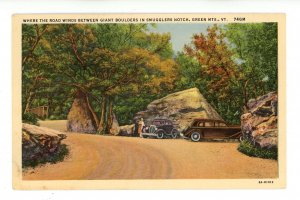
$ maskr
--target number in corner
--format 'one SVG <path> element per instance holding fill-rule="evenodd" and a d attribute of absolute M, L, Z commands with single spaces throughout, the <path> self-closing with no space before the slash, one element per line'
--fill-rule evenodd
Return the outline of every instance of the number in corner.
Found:
<path fill-rule="evenodd" d="M 245 17 L 234 17 L 234 21 L 246 21 Z"/>
<path fill-rule="evenodd" d="M 259 184 L 273 184 L 275 182 L 272 180 L 268 180 L 270 181 L 258 181 Z"/>

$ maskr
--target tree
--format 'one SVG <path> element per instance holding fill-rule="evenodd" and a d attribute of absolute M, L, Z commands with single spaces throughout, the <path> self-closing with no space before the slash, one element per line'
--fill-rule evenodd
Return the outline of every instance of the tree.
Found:
<path fill-rule="evenodd" d="M 44 62 L 38 57 L 41 56 L 41 50 L 39 44 L 44 42 L 43 37 L 48 31 L 48 25 L 35 25 L 29 26 L 23 25 L 22 28 L 22 73 L 23 71 L 22 84 L 23 95 L 22 102 L 22 113 L 27 113 L 33 101 L 36 94 L 35 92 L 39 86 L 43 79 L 43 74 L 38 66 Z"/>
<path fill-rule="evenodd" d="M 224 118 L 229 121 L 234 121 L 235 116 L 243 104 L 241 104 L 239 96 L 243 95 L 239 92 L 239 79 L 240 75 L 237 68 L 237 64 L 233 61 L 234 52 L 229 48 L 225 38 L 225 34 L 217 25 L 207 28 L 207 36 L 202 33 L 194 35 L 191 45 L 186 45 L 185 50 L 186 50 L 186 54 L 194 58 L 198 61 L 200 68 L 199 73 L 200 85 L 205 85 L 203 90 L 210 103 L 215 107 Z"/>
<path fill-rule="evenodd" d="M 194 35 L 191 44 L 186 46 L 185 53 L 191 58 L 189 59 L 182 56 L 178 59 L 180 68 L 184 67 L 188 62 L 192 70 L 196 70 L 196 65 L 192 64 L 194 59 L 198 60 L 199 68 L 198 79 L 193 78 L 195 83 L 201 90 L 209 101 L 217 110 L 225 120 L 234 123 L 238 123 L 240 114 L 248 109 L 247 104 L 248 100 L 264 94 L 267 92 L 277 90 L 277 23 L 260 23 L 258 24 L 229 24 L 219 27 L 215 25 L 207 29 L 207 34 L 202 33 Z M 192 77 L 182 73 L 186 77 Z"/>
<path fill-rule="evenodd" d="M 71 96 L 76 99 L 80 97 L 86 100 L 82 101 L 88 107 L 92 117 L 93 122 L 100 132 L 105 133 L 109 133 L 112 122 L 114 99 L 123 94 L 131 95 L 136 94 L 147 87 L 153 93 L 166 88 L 171 88 L 176 74 L 176 66 L 174 61 L 168 58 L 171 54 L 171 46 L 169 42 L 170 38 L 169 34 L 153 34 L 147 32 L 147 25 L 141 24 L 61 24 L 57 25 L 48 25 L 52 30 L 44 36 L 45 44 L 39 44 L 42 52 L 38 58 L 43 60 L 44 64 L 36 67 L 43 72 L 46 83 L 49 92 L 63 88 L 66 99 Z M 49 98 L 53 103 L 53 98 Z"/>
<path fill-rule="evenodd" d="M 277 47 L 278 43 L 277 38 L 277 23 L 253 23 L 251 24 L 229 24 L 224 27 L 224 29 L 226 32 L 226 36 L 231 44 L 231 47 L 240 63 L 240 70 L 243 72 L 244 92 L 248 93 L 249 98 L 253 98 L 259 96 L 268 92 L 277 90 L 278 58 Z"/>

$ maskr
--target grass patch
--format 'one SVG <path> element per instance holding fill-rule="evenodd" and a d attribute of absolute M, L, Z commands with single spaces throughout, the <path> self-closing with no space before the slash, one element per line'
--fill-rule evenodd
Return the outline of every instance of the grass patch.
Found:
<path fill-rule="evenodd" d="M 51 154 L 47 155 L 40 156 L 39 158 L 33 159 L 22 159 L 22 166 L 23 168 L 32 167 L 34 168 L 39 165 L 48 163 L 52 163 L 52 164 L 63 161 L 66 156 L 69 155 L 69 150 L 65 144 L 61 144 L 55 152 Z"/>
<path fill-rule="evenodd" d="M 249 141 L 245 140 L 242 140 L 238 148 L 239 151 L 251 157 L 257 157 L 261 158 L 277 160 L 278 158 L 278 150 L 277 148 L 269 149 L 264 149 L 258 148 L 252 145 Z"/>

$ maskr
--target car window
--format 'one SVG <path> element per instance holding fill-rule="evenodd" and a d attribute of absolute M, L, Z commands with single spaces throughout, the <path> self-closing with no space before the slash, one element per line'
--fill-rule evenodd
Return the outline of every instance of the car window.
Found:
<path fill-rule="evenodd" d="M 219 124 L 219 126 L 224 127 L 226 126 L 226 124 L 222 122 Z"/>
<path fill-rule="evenodd" d="M 156 125 L 160 125 L 160 122 L 158 121 L 154 121 L 153 124 Z"/>
<path fill-rule="evenodd" d="M 215 122 L 206 122 L 205 125 L 206 126 L 210 127 L 211 126 L 215 126 L 214 123 Z"/>
<path fill-rule="evenodd" d="M 203 127 L 205 125 L 204 122 L 198 122 L 197 125 L 199 127 Z"/>
<path fill-rule="evenodd" d="M 164 121 L 154 121 L 153 124 L 156 125 L 160 125 L 158 126 L 163 125 L 164 125 Z"/>

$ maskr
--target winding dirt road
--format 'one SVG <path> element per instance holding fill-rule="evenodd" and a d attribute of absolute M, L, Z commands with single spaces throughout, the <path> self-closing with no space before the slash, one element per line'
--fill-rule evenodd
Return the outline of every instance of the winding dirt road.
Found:
<path fill-rule="evenodd" d="M 103 179 L 190 179 L 194 178 L 201 179 L 249 178 L 273 178 L 277 177 L 278 171 L 278 166 L 276 161 L 249 157 L 237 151 L 238 143 L 204 142 L 195 143 L 181 139 L 167 139 L 163 140 L 109 136 L 102 136 L 86 134 L 71 133 L 67 133 L 67 138 L 63 142 L 69 146 L 70 152 L 68 157 L 62 162 L 55 164 L 48 164 L 32 169 L 28 169 L 23 172 L 23 180 L 80 180 Z M 41 126 L 62 130 L 65 122 L 43 122 Z"/>

